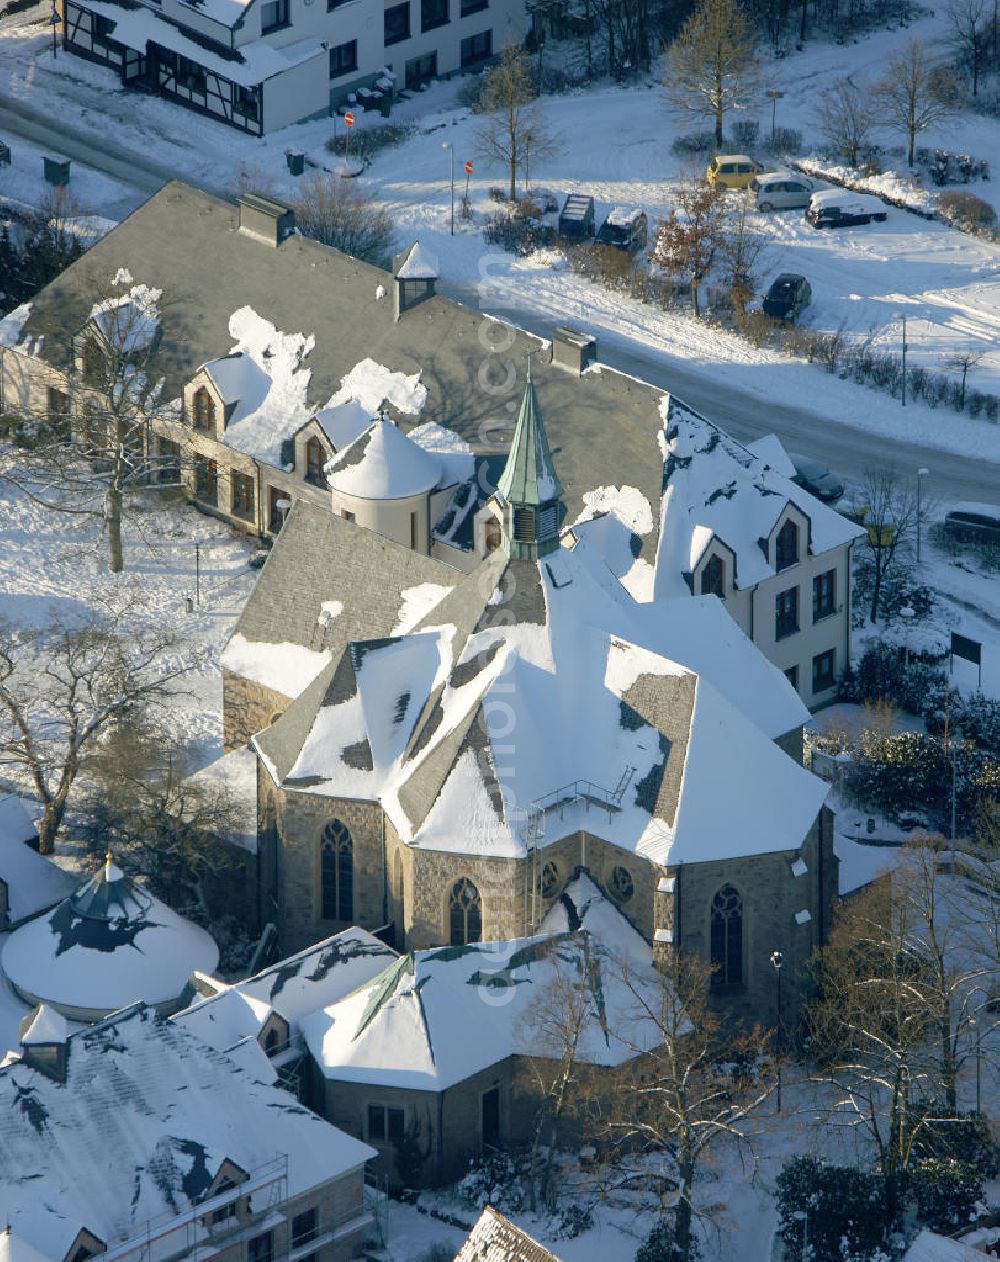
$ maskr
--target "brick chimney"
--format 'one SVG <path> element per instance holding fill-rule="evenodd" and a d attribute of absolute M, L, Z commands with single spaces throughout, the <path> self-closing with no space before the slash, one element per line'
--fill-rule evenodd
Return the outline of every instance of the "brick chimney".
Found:
<path fill-rule="evenodd" d="M 592 334 L 564 326 L 556 326 L 552 332 L 552 363 L 579 376 L 591 364 L 597 361 L 597 340 Z"/>

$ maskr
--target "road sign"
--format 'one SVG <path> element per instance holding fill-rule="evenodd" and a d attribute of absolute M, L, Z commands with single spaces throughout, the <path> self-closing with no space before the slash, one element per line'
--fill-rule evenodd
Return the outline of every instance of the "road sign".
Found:
<path fill-rule="evenodd" d="M 350 127 L 354 125 L 355 120 L 354 115 L 350 110 L 344 113 L 344 120 L 345 126 Z"/>
<path fill-rule="evenodd" d="M 470 160 L 466 160 L 464 164 L 465 173 L 470 176 L 473 172 L 473 162 Z"/>

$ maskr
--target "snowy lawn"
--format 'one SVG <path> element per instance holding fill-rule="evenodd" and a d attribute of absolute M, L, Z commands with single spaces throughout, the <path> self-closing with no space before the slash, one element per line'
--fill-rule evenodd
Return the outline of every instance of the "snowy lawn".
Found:
<path fill-rule="evenodd" d="M 18 629 L 33 630 L 86 617 L 98 599 L 113 596 L 133 601 L 135 618 L 177 632 L 179 653 L 206 656 L 205 662 L 181 680 L 166 717 L 169 733 L 191 771 L 221 755 L 221 673 L 216 660 L 251 590 L 255 575 L 246 562 L 255 546 L 215 520 L 184 504 L 167 505 L 153 492 L 136 494 L 125 522 L 125 573 L 115 577 L 106 570 L 106 544 L 92 520 L 48 510 L 0 481 L 0 619 Z M 186 613 L 186 598 L 198 599 L 193 614 Z"/>

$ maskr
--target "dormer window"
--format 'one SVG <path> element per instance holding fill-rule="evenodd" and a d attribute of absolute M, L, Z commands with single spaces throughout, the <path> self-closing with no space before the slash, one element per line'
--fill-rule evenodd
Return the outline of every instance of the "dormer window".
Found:
<path fill-rule="evenodd" d="M 712 554 L 702 569 L 700 586 L 702 595 L 711 594 L 720 597 L 725 597 L 725 566 L 723 560 L 717 555 Z"/>
<path fill-rule="evenodd" d="M 799 562 L 799 531 L 795 522 L 789 519 L 783 525 L 777 535 L 775 549 L 775 569 L 780 572 Z"/>
<path fill-rule="evenodd" d="M 324 468 L 326 461 L 326 453 L 321 442 L 314 437 L 308 440 L 305 447 L 306 463 L 305 477 L 308 482 L 318 485 L 325 485 Z"/>
<path fill-rule="evenodd" d="M 215 413 L 215 406 L 213 398 L 205 387 L 200 387 L 195 393 L 193 399 L 193 421 L 195 429 L 202 431 L 209 431 L 214 429 Z"/>

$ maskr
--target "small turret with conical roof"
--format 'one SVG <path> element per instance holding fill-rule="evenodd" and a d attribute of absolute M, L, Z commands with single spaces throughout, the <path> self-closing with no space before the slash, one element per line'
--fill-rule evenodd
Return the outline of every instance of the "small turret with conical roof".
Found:
<path fill-rule="evenodd" d="M 502 533 L 504 550 L 511 559 L 536 560 L 554 551 L 559 546 L 559 530 L 564 510 L 561 500 L 563 488 L 556 473 L 532 380 L 531 356 L 529 352 L 525 391 L 515 428 L 509 456 L 497 486 L 497 495 L 503 508 Z"/>

